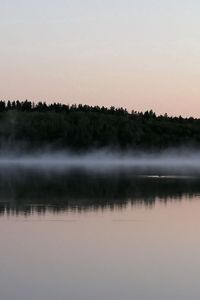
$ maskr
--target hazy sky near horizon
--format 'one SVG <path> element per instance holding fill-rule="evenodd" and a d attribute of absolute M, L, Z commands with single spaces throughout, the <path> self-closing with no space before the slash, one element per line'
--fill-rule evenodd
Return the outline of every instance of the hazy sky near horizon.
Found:
<path fill-rule="evenodd" d="M 131 109 L 142 111 L 152 109 L 158 113 L 167 113 L 171 115 L 187 115 L 200 116 L 200 17 L 200 2 L 196 0 L 187 1 L 183 0 L 88 0 L 59 0 L 55 1 L 49 0 L 0 0 L 0 98 L 5 100 L 12 99 L 29 99 L 35 101 L 44 100 L 48 102 L 59 101 L 65 103 L 86 103 L 91 105 L 122 106 Z"/>

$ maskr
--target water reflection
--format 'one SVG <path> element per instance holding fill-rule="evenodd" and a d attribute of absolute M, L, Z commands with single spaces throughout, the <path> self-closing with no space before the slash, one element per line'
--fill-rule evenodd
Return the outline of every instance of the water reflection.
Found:
<path fill-rule="evenodd" d="M 147 176 L 143 174 L 128 172 L 115 172 L 107 174 L 99 173 L 90 173 L 79 171 L 64 172 L 60 173 L 52 172 L 42 172 L 38 170 L 34 170 L 30 171 L 22 169 L 13 170 L 0 171 L 0 215 L 19 215 L 17 214 L 29 215 L 33 213 L 43 214 L 46 212 L 58 213 L 64 211 L 72 211 L 83 212 L 89 210 L 100 210 L 126 207 L 127 204 L 136 205 L 141 205 L 149 207 L 153 207 L 156 201 L 160 201 L 164 202 L 171 201 L 181 201 L 182 197 L 192 198 L 200 193 L 200 177 L 170 176 L 153 176 L 152 174 Z"/>

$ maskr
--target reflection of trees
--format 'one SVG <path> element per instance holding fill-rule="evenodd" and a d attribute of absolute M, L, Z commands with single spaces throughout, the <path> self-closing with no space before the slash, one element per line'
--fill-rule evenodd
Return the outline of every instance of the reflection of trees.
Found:
<path fill-rule="evenodd" d="M 105 175 L 101 174 L 97 175 L 78 172 L 64 173 L 41 173 L 36 171 L 32 172 L 19 171 L 15 172 L 0 173 L 0 214 L 30 214 L 34 212 L 44 214 L 47 210 L 55 213 L 67 210 L 72 210 L 82 212 L 87 210 L 108 209 L 120 208 L 125 206 L 129 203 L 132 205 L 137 205 L 154 206 L 156 199 L 165 202 L 172 200 L 180 200 L 184 196 L 191 197 L 200 192 L 199 179 L 192 179 L 188 180 L 184 179 L 168 178 L 151 178 L 135 176 L 129 173 L 118 173 Z"/>

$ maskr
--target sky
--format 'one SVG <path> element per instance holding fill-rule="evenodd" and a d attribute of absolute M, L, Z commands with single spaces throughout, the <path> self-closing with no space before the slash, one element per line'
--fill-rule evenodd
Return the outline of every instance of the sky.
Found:
<path fill-rule="evenodd" d="M 0 0 L 0 98 L 5 100 L 28 99 L 34 101 L 60 102 L 68 104 L 79 103 L 92 105 L 124 107 L 130 110 L 143 111 L 152 109 L 158 114 L 168 113 L 169 115 L 200 116 L 200 17 L 200 1 L 196 0 L 99 0 L 56 0 Z"/>

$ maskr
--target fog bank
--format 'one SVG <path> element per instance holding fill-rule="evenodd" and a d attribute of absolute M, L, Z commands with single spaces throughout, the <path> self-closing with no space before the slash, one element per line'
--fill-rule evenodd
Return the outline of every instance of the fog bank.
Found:
<path fill-rule="evenodd" d="M 62 152 L 49 152 L 35 153 L 30 155 L 22 154 L 16 154 L 12 152 L 8 154 L 2 153 L 0 155 L 0 167 L 6 168 L 12 167 L 45 169 L 49 170 L 51 169 L 59 171 L 60 170 L 81 169 L 93 171 L 126 170 L 149 169 L 154 168 L 162 170 L 174 170 L 187 172 L 192 170 L 196 171 L 200 171 L 200 152 L 196 151 L 180 151 L 176 150 L 160 153 L 150 153 L 152 154 L 138 152 L 134 153 L 129 152 L 125 153 L 120 153 L 108 151 L 98 151 L 85 154 L 77 154 Z"/>

